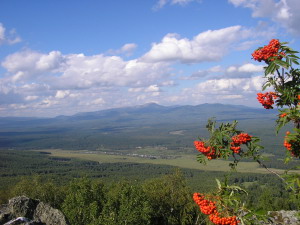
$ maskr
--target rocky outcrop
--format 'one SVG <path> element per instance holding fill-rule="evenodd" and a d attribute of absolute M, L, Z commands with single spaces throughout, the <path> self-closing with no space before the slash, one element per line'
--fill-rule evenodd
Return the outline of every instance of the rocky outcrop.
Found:
<path fill-rule="evenodd" d="M 299 225 L 300 223 L 299 215 L 299 211 L 286 211 L 282 210 L 280 211 L 274 211 L 268 212 L 270 223 L 267 224 L 269 225 Z"/>
<path fill-rule="evenodd" d="M 18 224 L 23 225 L 68 225 L 66 218 L 60 210 L 52 208 L 51 206 L 38 200 L 32 199 L 24 196 L 20 196 L 9 200 L 8 204 L 0 207 L 0 225 L 14 225 Z"/>

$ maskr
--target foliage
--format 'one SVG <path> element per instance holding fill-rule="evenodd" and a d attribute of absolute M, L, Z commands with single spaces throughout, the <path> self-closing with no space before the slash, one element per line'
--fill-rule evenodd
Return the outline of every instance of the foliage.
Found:
<path fill-rule="evenodd" d="M 72 225 L 105 225 L 130 224 L 134 225 L 145 224 L 183 224 L 195 224 L 195 220 L 203 221 L 203 217 L 198 212 L 191 198 L 192 193 L 185 180 L 183 173 L 178 171 L 171 174 L 162 176 L 161 178 L 149 179 L 143 182 L 130 181 L 120 181 L 109 183 L 85 177 L 73 179 L 64 186 L 56 184 L 50 180 L 43 179 L 39 176 L 23 178 L 9 191 L 0 193 L 0 197 L 3 194 L 8 194 L 7 198 L 19 195 L 23 195 L 40 200 L 62 210 Z"/>
<path fill-rule="evenodd" d="M 29 197 L 34 199 L 38 199 L 46 203 L 50 203 L 53 207 L 60 208 L 61 205 L 64 199 L 65 194 L 65 190 L 63 186 L 60 187 L 56 185 L 53 181 L 54 180 L 46 180 L 41 177 L 42 176 L 35 176 L 31 177 L 31 179 L 22 178 L 20 182 L 19 182 L 10 190 L 9 195 L 10 196 L 20 196 L 25 195 Z"/>
<path fill-rule="evenodd" d="M 102 209 L 105 201 L 104 196 L 105 191 L 104 190 L 104 184 L 97 182 L 93 182 L 86 178 L 81 178 L 70 183 L 67 193 L 68 193 L 62 205 L 62 209 L 69 221 L 73 225 L 81 225 L 85 224 L 90 225 L 96 225 L 95 221 L 97 220 L 100 215 Z"/>
<path fill-rule="evenodd" d="M 218 158 L 228 159 L 232 155 L 234 159 L 234 162 L 229 165 L 234 169 L 237 164 L 240 158 L 252 158 L 255 160 L 260 157 L 259 150 L 263 148 L 259 144 L 258 146 L 259 138 L 250 135 L 242 132 L 236 129 L 237 121 L 235 121 L 232 123 L 223 123 L 216 129 L 216 122 L 209 119 L 207 126 L 206 126 L 210 134 L 210 138 L 206 141 L 201 142 L 197 141 L 194 142 L 196 149 L 202 153 L 204 152 L 206 153 L 198 155 L 198 161 L 201 163 L 205 163 L 205 158 L 206 156 L 209 160 L 213 159 Z M 203 150 L 199 145 L 200 142 L 208 146 Z M 241 145 L 243 145 L 243 149 L 242 150 Z"/>
<path fill-rule="evenodd" d="M 118 182 L 109 187 L 109 191 L 106 196 L 107 196 L 107 200 L 104 206 L 103 210 L 99 219 L 98 224 L 113 225 L 130 224 L 134 225 L 145 224 L 145 225 L 150 224 L 151 211 L 155 209 L 150 207 L 150 204 L 146 194 L 143 189 L 136 185 L 131 184 L 127 182 Z"/>
<path fill-rule="evenodd" d="M 149 199 L 150 204 L 152 209 L 151 224 L 156 225 L 171 225 L 180 224 L 182 225 L 193 224 L 196 219 L 197 215 L 195 206 L 191 200 L 191 193 L 181 173 L 177 170 L 174 174 L 167 175 L 161 178 L 154 179 L 146 182 L 143 186 L 145 192 Z"/>
<path fill-rule="evenodd" d="M 293 134 L 287 130 L 283 143 L 289 154 L 285 161 L 288 162 L 293 157 L 300 158 L 300 70 L 293 67 L 293 64 L 299 65 L 298 61 L 299 57 L 294 54 L 299 53 L 293 50 L 274 38 L 269 44 L 256 50 L 252 55 L 254 59 L 260 62 L 263 61 L 268 65 L 264 68 L 266 81 L 262 88 L 271 87 L 275 91 L 257 94 L 257 99 L 265 109 L 273 109 L 274 104 L 280 109 L 278 119 L 276 120 L 277 126 L 276 131 L 278 132 L 284 126 L 290 123 L 294 124 Z M 261 150 L 264 148 L 258 144 L 259 138 L 240 131 L 236 129 L 237 122 L 222 124 L 216 129 L 216 121 L 209 120 L 206 126 L 210 134 L 209 139 L 205 140 L 195 141 L 194 144 L 197 150 L 202 153 L 198 157 L 199 163 L 205 163 L 205 157 L 209 160 L 220 158 L 227 159 L 231 156 L 235 160 L 230 164 L 231 168 L 235 169 L 241 159 L 249 158 L 255 161 L 282 180 L 295 198 L 291 202 L 299 202 L 300 196 L 300 174 L 286 174 L 285 178 L 277 173 L 269 169 L 266 165 L 261 162 Z M 218 191 L 214 194 L 210 196 L 211 200 L 207 200 L 204 194 L 194 193 L 194 200 L 200 207 L 201 212 L 208 215 L 210 220 L 215 224 L 224 224 L 235 225 L 239 223 L 244 224 L 256 224 L 263 219 L 257 214 L 253 213 L 246 208 L 242 198 L 233 198 L 236 193 L 245 192 L 238 187 L 228 186 L 226 181 L 223 185 L 218 180 Z M 261 202 L 263 208 L 272 208 L 272 202 L 269 202 L 273 194 L 267 189 L 262 189 Z"/>

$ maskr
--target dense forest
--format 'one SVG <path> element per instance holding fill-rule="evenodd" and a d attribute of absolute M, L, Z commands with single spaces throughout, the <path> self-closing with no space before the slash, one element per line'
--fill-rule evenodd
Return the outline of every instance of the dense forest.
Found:
<path fill-rule="evenodd" d="M 230 183 L 242 186 L 249 192 L 244 197 L 245 204 L 253 209 L 261 213 L 271 210 L 285 209 L 290 210 L 299 209 L 300 202 L 289 193 L 279 179 L 270 174 L 238 173 L 213 172 L 187 169 L 180 169 L 168 166 L 147 164 L 115 163 L 100 164 L 96 162 L 83 160 L 63 158 L 54 158 L 50 155 L 42 152 L 7 150 L 2 150 L 0 155 L 1 167 L 1 178 L 0 203 L 4 205 L 10 197 L 24 195 L 44 201 L 62 210 L 72 225 L 103 224 L 206 224 L 206 219 L 199 211 L 192 199 L 193 191 L 208 192 L 215 190 L 215 177 L 221 180 L 227 177 Z"/>

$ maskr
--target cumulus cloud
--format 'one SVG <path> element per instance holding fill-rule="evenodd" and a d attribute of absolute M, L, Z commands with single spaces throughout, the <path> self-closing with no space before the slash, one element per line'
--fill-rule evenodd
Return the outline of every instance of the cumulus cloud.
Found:
<path fill-rule="evenodd" d="M 102 98 L 97 98 L 93 100 L 92 101 L 87 103 L 87 105 L 91 105 L 89 104 L 96 105 L 101 105 L 105 103 L 105 100 Z"/>
<path fill-rule="evenodd" d="M 21 39 L 18 35 L 17 37 L 15 30 L 10 30 L 7 34 L 6 29 L 2 23 L 0 23 L 0 45 L 5 44 L 13 44 L 17 43 L 21 41 Z"/>
<path fill-rule="evenodd" d="M 136 94 L 136 98 L 139 100 L 144 99 L 146 99 L 146 97 L 153 96 L 159 96 L 162 91 L 160 87 L 156 84 L 152 84 L 154 85 L 149 85 L 148 87 L 142 88 L 129 88 L 128 91 L 129 93 L 133 93 Z"/>
<path fill-rule="evenodd" d="M 124 54 L 125 56 L 129 56 L 133 54 L 134 51 L 137 47 L 138 46 L 134 43 L 128 43 L 124 45 L 119 49 L 115 50 L 111 49 L 107 52 L 112 55 L 117 55 Z"/>
<path fill-rule="evenodd" d="M 174 62 L 178 61 L 182 63 L 196 63 L 212 61 L 217 61 L 221 59 L 228 51 L 232 50 L 232 46 L 238 47 L 238 45 L 242 43 L 241 40 L 248 38 L 253 36 L 253 31 L 248 29 L 244 29 L 240 26 L 232 26 L 217 30 L 209 30 L 201 33 L 196 36 L 191 40 L 186 38 L 180 38 L 178 34 L 168 34 L 162 39 L 160 43 L 156 43 L 152 44 L 152 48 L 145 55 L 141 57 L 141 60 L 145 62 L 173 61 Z"/>
<path fill-rule="evenodd" d="M 158 102 L 162 104 L 176 104 L 192 102 L 188 99 L 197 99 L 209 94 L 204 91 L 197 91 L 190 89 L 190 94 L 186 91 L 179 95 L 173 94 L 179 91 L 182 86 L 176 83 L 181 74 L 171 65 L 179 62 L 188 64 L 198 62 L 214 61 L 222 58 L 229 50 L 236 49 L 239 45 L 253 37 L 253 30 L 245 29 L 240 26 L 233 26 L 217 30 L 210 30 L 200 33 L 191 39 L 182 38 L 175 34 L 168 34 L 158 43 L 154 43 L 151 49 L 139 58 L 128 60 L 116 55 L 96 54 L 92 55 L 78 54 L 63 54 L 59 51 L 52 51 L 44 53 L 26 49 L 7 56 L 1 64 L 6 71 L 0 76 L 0 97 L 7 99 L 1 103 L 5 105 L 6 111 L 0 108 L 0 115 L 7 115 L 12 110 L 20 115 L 40 115 L 52 116 L 58 113 L 67 115 L 83 111 L 92 111 L 107 108 L 141 104 L 149 102 Z M 254 84 L 244 78 L 251 76 L 261 70 L 258 66 L 251 64 L 244 64 L 225 69 L 220 66 L 214 66 L 203 71 L 199 70 L 192 75 L 193 79 L 206 78 L 211 80 L 201 83 L 204 88 L 211 91 L 220 99 L 238 99 L 238 94 L 235 87 L 241 86 L 243 82 L 248 82 L 243 91 L 253 90 Z M 132 42 L 117 50 L 125 54 L 133 51 L 137 47 Z M 169 93 L 166 87 L 175 87 Z M 211 74 L 218 75 L 214 80 Z M 199 85 L 194 89 L 200 89 Z M 224 93 L 222 96 L 216 93 Z M 232 79 L 237 77 L 241 79 Z"/>
<path fill-rule="evenodd" d="M 299 16 L 300 5 L 298 0 L 282 0 L 278 1 L 272 0 L 230 0 L 228 1 L 237 7 L 241 7 L 250 8 L 252 11 L 252 17 L 262 17 L 269 18 L 282 26 L 292 33 L 299 36 L 300 34 L 300 29 L 299 25 L 300 15 Z"/>
<path fill-rule="evenodd" d="M 261 65 L 256 65 L 251 63 L 247 63 L 240 66 L 230 66 L 226 69 L 224 74 L 223 77 L 232 78 L 249 77 L 253 76 L 254 74 L 263 73 L 263 66 Z"/>
<path fill-rule="evenodd" d="M 147 87 L 145 91 L 148 92 L 159 92 L 160 90 L 160 88 L 156 85 L 149 85 L 151 86 Z"/>
<path fill-rule="evenodd" d="M 118 56 L 106 56 L 102 54 L 87 56 L 83 54 L 72 54 L 64 55 L 58 51 L 52 51 L 48 53 L 42 53 L 30 50 L 24 50 L 7 56 L 1 64 L 6 71 L 0 79 L 0 94 L 5 100 L 1 102 L 6 105 L 7 110 L 14 109 L 25 115 L 26 111 L 29 115 L 42 114 L 46 111 L 56 113 L 59 108 L 59 112 L 66 114 L 75 113 L 83 110 L 90 111 L 99 109 L 99 106 L 108 107 L 119 107 L 125 103 L 120 100 L 120 96 L 123 96 L 122 100 L 129 98 L 132 104 L 139 102 L 141 93 L 145 95 L 144 101 L 155 98 L 161 93 L 160 84 L 170 85 L 170 68 L 168 63 L 160 62 L 153 63 L 143 62 L 137 59 L 129 60 L 125 60 Z M 129 50 L 132 46 L 123 47 Z M 129 87 L 133 90 L 127 91 Z"/>
<path fill-rule="evenodd" d="M 27 101 L 33 101 L 39 98 L 39 96 L 26 96 L 25 99 Z"/>
<path fill-rule="evenodd" d="M 58 90 L 56 93 L 55 98 L 57 98 L 61 99 L 67 97 L 70 93 L 70 91 L 68 90 Z"/>
<path fill-rule="evenodd" d="M 46 54 L 41 53 L 29 50 L 18 52 L 8 56 L 6 58 L 2 63 L 2 66 L 7 70 L 12 82 L 23 82 L 31 80 L 45 82 L 52 86 L 52 88 L 59 89 L 76 89 L 89 88 L 93 86 L 124 86 L 128 85 L 137 86 L 146 86 L 150 83 L 168 75 L 168 66 L 164 63 L 151 63 L 143 62 L 137 59 L 126 61 L 117 56 L 105 56 L 101 54 L 97 55 L 87 56 L 80 54 L 63 55 L 58 51 L 52 51 Z"/>
<path fill-rule="evenodd" d="M 177 5 L 175 4 L 180 5 L 185 5 L 191 2 L 195 1 L 200 2 L 200 0 L 159 0 L 156 4 L 153 9 L 157 10 L 158 9 L 163 8 L 166 4 Z"/>
<path fill-rule="evenodd" d="M 106 56 L 102 55 L 86 56 L 82 54 L 78 54 L 76 55 L 70 55 L 66 56 L 66 64 L 60 76 L 56 76 L 49 78 L 49 82 L 56 88 L 81 89 L 86 89 L 95 86 L 107 87 L 116 86 L 145 86 L 168 75 L 168 69 L 164 63 L 148 63 L 139 61 L 135 59 L 133 60 L 125 61 L 121 58 L 117 56 Z"/>
<path fill-rule="evenodd" d="M 210 93 L 217 94 L 232 93 L 232 91 L 237 92 L 253 91 L 257 91 L 260 90 L 262 85 L 263 79 L 259 76 L 260 77 L 245 78 L 241 78 L 217 79 L 209 80 L 202 82 L 197 85 L 197 92 L 202 93 Z"/>
<path fill-rule="evenodd" d="M 247 105 L 258 106 L 257 102 L 255 101 L 256 97 L 256 93 L 260 91 L 263 84 L 265 80 L 260 76 L 254 76 L 256 77 L 242 78 L 230 78 L 216 79 L 212 79 L 197 83 L 192 87 L 183 89 L 181 93 L 177 96 L 175 95 L 171 98 L 180 101 L 185 102 L 188 100 L 193 104 L 210 103 L 214 103 L 235 104 L 245 104 L 245 101 L 247 101 Z"/>
<path fill-rule="evenodd" d="M 15 82 L 20 80 L 24 81 L 40 75 L 46 73 L 53 72 L 57 72 L 61 67 L 64 61 L 64 57 L 62 55 L 59 51 L 52 51 L 47 54 L 43 54 L 35 51 L 27 50 L 23 50 L 25 51 L 18 52 L 10 55 L 5 58 L 1 65 L 11 74 L 13 74 L 12 80 Z"/>
<path fill-rule="evenodd" d="M 261 65 L 257 65 L 250 63 L 245 63 L 247 64 L 240 65 L 236 65 L 230 66 L 226 68 L 222 68 L 221 66 L 216 66 L 209 68 L 205 70 L 199 70 L 195 72 L 190 76 L 181 78 L 181 79 L 186 80 L 195 80 L 205 78 L 213 79 L 232 78 L 241 78 L 250 77 L 258 73 L 262 73 L 263 71 L 263 66 Z"/>

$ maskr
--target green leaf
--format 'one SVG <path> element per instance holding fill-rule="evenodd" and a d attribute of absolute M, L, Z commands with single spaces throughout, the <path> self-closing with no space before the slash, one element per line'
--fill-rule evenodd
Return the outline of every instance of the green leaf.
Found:
<path fill-rule="evenodd" d="M 281 66 L 285 68 L 288 68 L 290 65 L 288 63 L 281 60 L 277 60 L 279 59 L 275 60 L 274 59 L 274 63 Z"/>
<path fill-rule="evenodd" d="M 294 64 L 299 65 L 299 62 L 298 61 L 294 59 L 290 59 Z"/>
<path fill-rule="evenodd" d="M 289 55 L 290 58 L 295 58 L 299 59 L 300 57 L 299 57 L 295 55 Z"/>
<path fill-rule="evenodd" d="M 300 52 L 296 51 L 290 49 L 289 48 L 288 53 L 295 54 L 299 53 Z"/>
<path fill-rule="evenodd" d="M 222 187 L 221 183 L 217 178 L 216 180 L 218 188 L 219 189 L 223 188 Z"/>
<path fill-rule="evenodd" d="M 274 73 L 275 69 L 276 71 L 276 64 L 273 62 L 271 62 L 268 67 L 267 67 L 265 71 L 265 75 L 267 75 L 271 73 L 271 74 Z"/>

